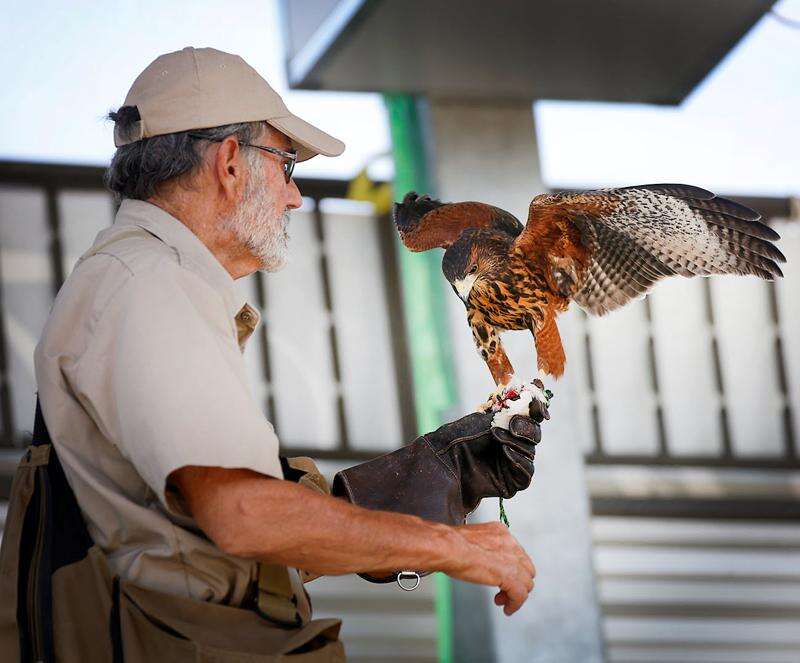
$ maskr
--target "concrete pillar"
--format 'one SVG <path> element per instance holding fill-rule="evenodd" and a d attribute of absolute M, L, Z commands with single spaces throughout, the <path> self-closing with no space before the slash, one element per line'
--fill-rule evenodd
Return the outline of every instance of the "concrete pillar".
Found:
<path fill-rule="evenodd" d="M 573 407 L 583 395 L 577 381 L 583 376 L 577 367 L 568 363 L 567 377 L 549 386 L 556 394 L 551 409 L 552 419 L 543 426 L 543 441 L 537 450 L 536 475 L 531 488 L 507 503 L 512 532 L 532 556 L 538 570 L 535 588 L 524 608 L 509 619 L 491 603 L 492 592 L 459 583 L 454 585 L 455 661 L 548 662 L 590 662 L 603 660 L 599 610 L 594 586 L 589 507 L 582 451 L 589 424 L 576 414 L 587 409 Z M 430 99 L 427 118 L 437 196 L 446 201 L 478 200 L 504 207 L 525 222 L 530 199 L 543 191 L 531 103 L 478 103 Z M 456 416 L 473 410 L 494 387 L 489 373 L 473 347 L 462 304 L 452 295 L 448 311 L 461 404 Z M 534 341 L 528 332 L 509 332 L 502 337 L 519 378 L 536 376 Z M 580 336 L 578 316 L 565 316 L 559 324 L 570 361 L 579 354 Z M 476 515 L 480 522 L 498 518 L 497 500 L 486 500 Z"/>

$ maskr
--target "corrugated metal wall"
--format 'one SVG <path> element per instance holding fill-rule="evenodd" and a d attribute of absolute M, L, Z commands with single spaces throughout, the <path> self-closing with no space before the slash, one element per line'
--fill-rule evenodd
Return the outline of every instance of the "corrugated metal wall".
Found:
<path fill-rule="evenodd" d="M 733 277 L 666 283 L 627 317 L 617 316 L 608 333 L 605 320 L 589 321 L 587 331 L 598 386 L 595 398 L 600 416 L 591 456 L 602 463 L 587 470 L 597 512 L 623 511 L 633 503 L 640 516 L 594 515 L 593 536 L 597 582 L 608 661 L 800 661 L 800 524 L 797 520 L 800 486 L 798 463 L 800 390 L 800 226 L 795 222 L 773 222 L 783 238 L 779 245 L 787 257 L 785 279 L 773 284 Z M 638 382 L 622 358 L 603 364 L 615 351 L 627 355 L 632 348 L 640 374 Z M 674 512 L 683 511 L 687 517 L 647 517 L 649 504 Z M 701 511 L 717 512 L 726 519 L 696 518 Z M 620 398 L 619 382 L 633 388 Z M 662 469 L 645 464 L 650 454 Z M 628 457 L 615 466 L 615 454 Z M 628 427 L 612 430 L 616 422 Z"/>
<path fill-rule="evenodd" d="M 739 521 L 665 519 L 598 517 L 593 518 L 594 556 L 608 662 L 645 661 L 787 663 L 800 661 L 800 527 L 796 524 Z"/>

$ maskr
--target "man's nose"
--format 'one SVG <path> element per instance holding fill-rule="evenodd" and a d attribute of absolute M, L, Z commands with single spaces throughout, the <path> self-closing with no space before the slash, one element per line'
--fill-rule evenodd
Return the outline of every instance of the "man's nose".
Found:
<path fill-rule="evenodd" d="M 298 187 L 293 178 L 288 184 L 289 190 L 289 199 L 287 202 L 287 207 L 292 209 L 296 209 L 301 207 L 302 203 L 302 198 Z"/>

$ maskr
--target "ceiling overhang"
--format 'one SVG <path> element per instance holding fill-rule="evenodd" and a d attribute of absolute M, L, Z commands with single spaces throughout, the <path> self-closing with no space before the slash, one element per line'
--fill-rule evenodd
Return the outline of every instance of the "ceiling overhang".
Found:
<path fill-rule="evenodd" d="M 283 0 L 282 7 L 287 36 L 287 68 L 292 88 L 392 92 L 481 100 L 559 99 L 667 104 L 679 104 L 772 5 L 774 0 L 491 0 Z"/>

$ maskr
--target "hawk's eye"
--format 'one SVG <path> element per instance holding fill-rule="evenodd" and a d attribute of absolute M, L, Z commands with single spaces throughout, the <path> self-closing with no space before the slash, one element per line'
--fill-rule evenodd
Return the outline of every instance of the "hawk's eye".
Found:
<path fill-rule="evenodd" d="M 474 264 L 470 269 L 468 273 L 471 274 L 472 274 L 476 273 L 477 269 L 477 264 Z"/>

